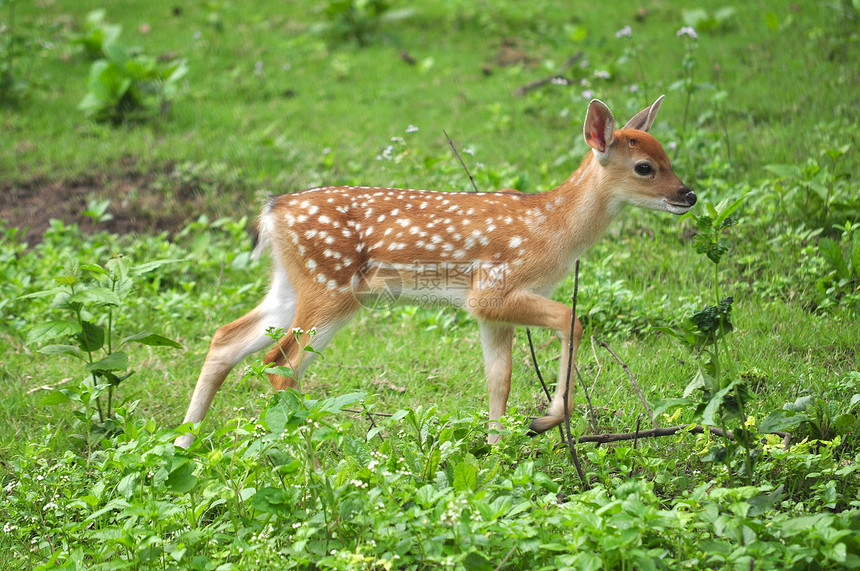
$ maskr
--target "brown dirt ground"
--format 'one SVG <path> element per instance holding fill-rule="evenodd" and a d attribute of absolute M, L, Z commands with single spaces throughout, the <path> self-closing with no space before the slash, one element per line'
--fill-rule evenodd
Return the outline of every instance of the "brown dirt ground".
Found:
<path fill-rule="evenodd" d="M 130 171 L 119 174 L 99 174 L 58 181 L 42 177 L 21 181 L 0 181 L 0 221 L 4 226 L 19 228 L 22 233 L 21 240 L 32 245 L 39 242 L 51 219 L 63 220 L 66 224 L 77 223 L 81 229 L 87 232 L 98 230 L 121 234 L 136 233 L 154 234 L 164 231 L 171 233 L 181 230 L 187 222 L 203 213 L 213 215 L 213 210 L 198 189 L 189 185 L 164 184 L 165 174 L 171 170 L 167 166 L 163 171 L 152 173 Z M 82 214 L 94 199 L 111 201 L 107 211 L 114 217 L 110 220 L 95 224 L 92 219 Z"/>

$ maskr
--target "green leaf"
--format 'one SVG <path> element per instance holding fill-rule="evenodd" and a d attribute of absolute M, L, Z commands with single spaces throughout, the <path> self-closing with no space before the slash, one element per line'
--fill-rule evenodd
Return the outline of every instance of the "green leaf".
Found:
<path fill-rule="evenodd" d="M 26 343 L 28 345 L 38 341 L 42 341 L 68 335 L 75 335 L 81 332 L 81 327 L 79 323 L 75 321 L 49 321 L 40 323 L 33 327 L 28 333 Z"/>
<path fill-rule="evenodd" d="M 285 490 L 279 488 L 269 487 L 258 489 L 250 499 L 250 504 L 252 508 L 265 513 L 269 513 L 277 515 L 286 515 L 291 512 L 292 506 L 289 495 Z"/>
<path fill-rule="evenodd" d="M 179 259 L 165 259 L 148 262 L 132 267 L 130 273 L 136 276 L 145 274 L 165 265 L 187 261 L 189 258 L 183 258 Z"/>
<path fill-rule="evenodd" d="M 799 426 L 808 420 L 807 415 L 784 410 L 774 410 L 759 424 L 758 428 L 760 433 L 772 433 L 778 431 L 788 431 Z"/>
<path fill-rule="evenodd" d="M 162 336 L 148 332 L 142 332 L 126 337 L 120 343 L 120 347 L 128 342 L 134 342 L 149 346 L 164 346 L 178 349 L 182 349 L 182 345 L 172 340 Z"/>
<path fill-rule="evenodd" d="M 720 211 L 719 215 L 715 220 L 714 225 L 721 228 L 728 225 L 722 223 L 727 220 L 732 213 L 739 208 L 747 196 L 745 195 L 733 201 L 730 205 L 726 206 L 728 199 L 724 200 L 717 206 Z"/>
<path fill-rule="evenodd" d="M 60 390 L 52 390 L 45 395 L 39 402 L 39 406 L 52 406 L 66 403 L 71 401 L 71 398 L 64 392 Z"/>
<path fill-rule="evenodd" d="M 28 299 L 45 297 L 62 293 L 68 292 L 68 288 L 60 286 L 46 290 L 42 290 L 23 295 L 16 298 L 19 300 L 24 299 Z"/>
<path fill-rule="evenodd" d="M 807 410 L 814 402 L 814 398 L 812 396 L 808 395 L 799 397 L 792 403 L 787 403 L 783 405 L 783 409 L 794 412 L 802 412 Z"/>
<path fill-rule="evenodd" d="M 705 425 L 714 426 L 717 422 L 717 416 L 725 398 L 736 385 L 738 381 L 733 381 L 726 387 L 719 391 L 712 397 L 703 411 L 701 423 Z"/>
<path fill-rule="evenodd" d="M 69 297 L 69 302 L 76 302 L 84 304 L 92 304 L 96 307 L 113 306 L 119 306 L 121 302 L 116 293 L 107 288 L 99 287 L 94 287 L 82 290 Z"/>
<path fill-rule="evenodd" d="M 77 346 L 67 345 L 49 345 L 39 348 L 38 353 L 49 355 L 67 355 L 72 356 L 81 360 L 86 360 L 85 356 Z"/>
<path fill-rule="evenodd" d="M 190 492 L 196 485 L 199 479 L 193 473 L 195 469 L 195 464 L 189 460 L 172 470 L 165 481 L 165 486 L 170 490 L 177 493 L 184 494 Z"/>
<path fill-rule="evenodd" d="M 784 179 L 792 179 L 801 178 L 802 172 L 800 166 L 793 164 L 776 164 L 774 165 L 765 165 L 764 169 Z"/>
<path fill-rule="evenodd" d="M 102 348 L 104 344 L 105 333 L 103 327 L 87 321 L 81 322 L 82 329 L 75 337 L 82 350 L 88 352 L 95 352 Z"/>
<path fill-rule="evenodd" d="M 784 484 L 781 484 L 770 493 L 760 493 L 753 497 L 745 501 L 751 505 L 747 515 L 753 517 L 759 516 L 770 512 L 774 505 L 782 499 L 783 494 Z"/>
<path fill-rule="evenodd" d="M 107 271 L 98 264 L 92 264 L 88 263 L 86 264 L 81 264 L 79 269 L 88 271 L 102 275 L 107 275 Z"/>
<path fill-rule="evenodd" d="M 779 18 L 777 14 L 769 10 L 764 16 L 765 23 L 768 28 L 772 31 L 778 31 L 780 26 Z"/>
<path fill-rule="evenodd" d="M 819 241 L 818 245 L 821 255 L 832 269 L 836 270 L 838 276 L 846 279 L 850 277 L 850 272 L 841 248 L 838 243 L 831 239 L 823 236 Z"/>
<path fill-rule="evenodd" d="M 367 394 L 366 392 L 354 392 L 324 400 L 320 405 L 320 409 L 331 412 L 339 412 L 343 407 L 352 405 L 366 398 Z"/>
<path fill-rule="evenodd" d="M 125 371 L 128 367 L 128 355 L 121 351 L 117 351 L 98 361 L 86 365 L 86 370 L 91 371 Z"/>
<path fill-rule="evenodd" d="M 475 491 L 477 487 L 477 483 L 478 467 L 465 459 L 454 467 L 454 477 L 453 486 L 455 490 L 459 492 L 466 491 Z"/>

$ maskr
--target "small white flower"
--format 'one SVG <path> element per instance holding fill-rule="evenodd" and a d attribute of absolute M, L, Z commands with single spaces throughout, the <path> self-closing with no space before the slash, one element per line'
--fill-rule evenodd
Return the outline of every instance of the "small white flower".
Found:
<path fill-rule="evenodd" d="M 632 31 L 631 27 L 628 25 L 623 27 L 623 28 L 616 32 L 616 38 L 631 37 L 632 35 Z"/>
<path fill-rule="evenodd" d="M 611 74 L 607 71 L 603 70 L 599 70 L 594 72 L 594 77 L 600 79 L 609 79 Z"/>
<path fill-rule="evenodd" d="M 698 38 L 697 34 L 693 27 L 686 26 L 679 29 L 677 33 L 678 37 L 688 36 L 696 41 Z"/>
<path fill-rule="evenodd" d="M 589 99 L 587 100 L 593 99 L 594 95 L 594 92 L 589 89 L 582 92 L 582 97 L 585 99 Z"/>
<path fill-rule="evenodd" d="M 405 131 L 408 135 L 409 134 L 419 131 L 419 128 L 413 124 L 409 124 Z"/>
<path fill-rule="evenodd" d="M 629 91 L 632 93 L 637 93 L 639 90 L 639 88 L 637 84 L 633 84 L 629 86 Z"/>

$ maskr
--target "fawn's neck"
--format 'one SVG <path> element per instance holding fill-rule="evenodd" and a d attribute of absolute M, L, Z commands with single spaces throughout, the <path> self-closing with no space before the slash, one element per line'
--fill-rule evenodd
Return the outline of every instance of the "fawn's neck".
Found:
<path fill-rule="evenodd" d="M 547 230 L 554 233 L 563 250 L 575 257 L 579 255 L 599 238 L 617 214 L 619 209 L 610 199 L 610 181 L 606 180 L 606 170 L 600 166 L 593 154 L 589 153 L 575 172 L 556 188 L 544 194 L 546 202 L 544 208 L 549 210 Z"/>

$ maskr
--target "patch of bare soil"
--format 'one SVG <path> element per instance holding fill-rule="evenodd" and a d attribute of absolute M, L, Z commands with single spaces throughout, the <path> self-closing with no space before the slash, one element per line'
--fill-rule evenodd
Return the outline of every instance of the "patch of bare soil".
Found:
<path fill-rule="evenodd" d="M 164 231 L 171 233 L 179 231 L 191 220 L 203 213 L 213 215 L 213 208 L 194 185 L 172 183 L 170 176 L 171 166 L 162 171 L 145 173 L 133 171 L 119 173 L 90 175 L 68 180 L 51 180 L 44 176 L 22 181 L 0 181 L 0 221 L 8 227 L 17 227 L 23 232 L 22 240 L 32 245 L 40 241 L 52 218 L 63 220 L 66 224 L 77 223 L 82 230 L 89 232 L 97 230 L 121 234 L 138 233 L 154 234 Z M 97 223 L 83 213 L 89 209 L 90 201 L 110 199 L 107 211 L 113 217 L 109 220 Z"/>

